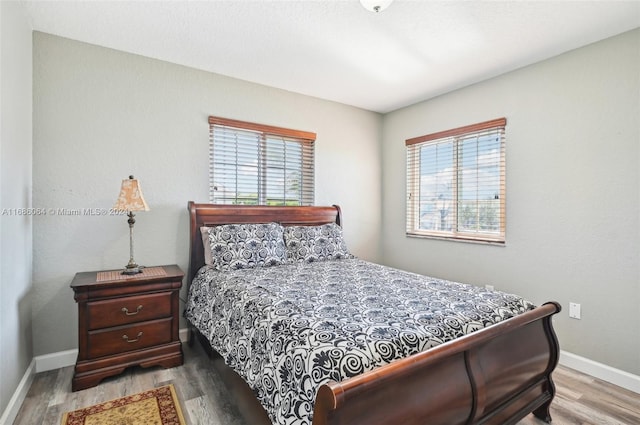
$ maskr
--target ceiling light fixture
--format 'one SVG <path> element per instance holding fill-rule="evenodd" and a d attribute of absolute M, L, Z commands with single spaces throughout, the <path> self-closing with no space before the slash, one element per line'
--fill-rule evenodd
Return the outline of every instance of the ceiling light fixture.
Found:
<path fill-rule="evenodd" d="M 364 8 L 372 12 L 378 13 L 386 9 L 394 0 L 360 0 L 360 2 Z"/>

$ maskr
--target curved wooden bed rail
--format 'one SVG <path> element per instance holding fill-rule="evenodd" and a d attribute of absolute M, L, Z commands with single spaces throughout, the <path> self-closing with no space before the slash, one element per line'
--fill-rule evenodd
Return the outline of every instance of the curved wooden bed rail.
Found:
<path fill-rule="evenodd" d="M 332 382 L 321 386 L 316 397 L 313 425 L 440 424 L 444 425 L 467 424 L 514 424 L 532 411 L 538 417 L 550 423 L 549 406 L 556 391 L 550 374 L 558 364 L 559 346 L 550 318 L 562 309 L 558 303 L 550 302 L 534 310 L 425 351 L 338 383 Z"/>

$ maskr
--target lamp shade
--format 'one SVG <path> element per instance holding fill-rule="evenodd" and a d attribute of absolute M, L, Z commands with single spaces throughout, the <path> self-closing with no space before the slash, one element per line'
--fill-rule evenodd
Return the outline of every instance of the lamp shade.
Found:
<path fill-rule="evenodd" d="M 150 210 L 143 196 L 139 182 L 139 181 L 132 176 L 129 176 L 129 179 L 122 180 L 122 183 L 119 196 L 113 208 L 116 210 L 125 211 L 148 211 Z"/>

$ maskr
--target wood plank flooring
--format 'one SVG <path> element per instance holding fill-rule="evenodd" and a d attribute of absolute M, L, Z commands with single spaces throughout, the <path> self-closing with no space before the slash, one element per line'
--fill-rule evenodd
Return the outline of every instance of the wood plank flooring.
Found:
<path fill-rule="evenodd" d="M 73 393 L 71 387 L 73 366 L 37 374 L 18 415 L 13 425 L 59 425 L 64 412 L 88 406 L 170 383 L 174 383 L 187 424 L 193 425 L 271 425 L 266 414 L 244 382 L 224 364 L 221 358 L 210 359 L 199 344 L 195 343 L 193 348 L 184 343 L 185 362 L 183 366 L 169 369 L 153 368 L 132 368 L 119 376 L 106 379 L 96 387 Z M 551 410 L 554 425 L 640 425 L 640 395 L 567 368 L 559 367 L 554 374 L 557 391 Z M 530 415 L 520 421 L 518 425 L 540 425 L 545 423 Z"/>

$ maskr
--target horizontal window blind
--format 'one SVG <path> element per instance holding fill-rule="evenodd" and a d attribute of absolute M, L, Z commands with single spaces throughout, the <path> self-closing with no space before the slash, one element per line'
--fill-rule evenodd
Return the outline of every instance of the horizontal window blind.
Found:
<path fill-rule="evenodd" d="M 311 133 L 209 116 L 210 132 L 209 159 L 210 169 L 210 202 L 220 204 L 275 205 L 314 205 L 314 148 L 315 134 Z"/>
<path fill-rule="evenodd" d="M 406 140 L 407 164 L 407 204 L 406 229 L 407 235 L 504 243 L 506 222 L 505 205 L 505 134 L 506 118 L 485 122 Z"/>

